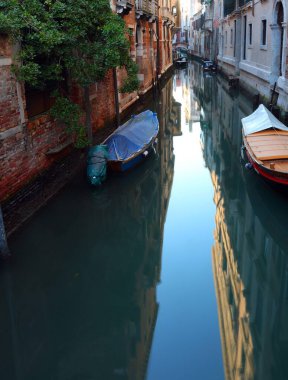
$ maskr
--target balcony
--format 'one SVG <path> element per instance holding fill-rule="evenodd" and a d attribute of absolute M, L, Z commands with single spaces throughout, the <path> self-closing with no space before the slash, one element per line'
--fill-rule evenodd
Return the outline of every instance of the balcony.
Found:
<path fill-rule="evenodd" d="M 168 26 L 173 25 L 174 27 L 175 23 L 175 18 L 172 13 L 172 9 L 171 11 L 168 7 L 161 7 L 160 10 L 160 14 L 162 18 L 163 22 L 163 24 L 166 24 Z"/>
<path fill-rule="evenodd" d="M 116 3 L 116 12 L 120 15 L 126 15 L 130 12 L 134 5 L 134 0 L 117 0 Z"/>
<path fill-rule="evenodd" d="M 155 20 L 158 16 L 158 0 L 135 0 L 136 14 L 137 19 L 142 18 L 149 20 L 151 22 L 155 21 Z"/>

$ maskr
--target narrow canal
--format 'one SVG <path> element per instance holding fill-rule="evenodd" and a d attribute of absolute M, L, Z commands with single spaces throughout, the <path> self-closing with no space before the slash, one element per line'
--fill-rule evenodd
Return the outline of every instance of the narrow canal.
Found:
<path fill-rule="evenodd" d="M 245 170 L 241 158 L 241 118 L 252 112 L 252 104 L 242 95 L 232 91 L 220 76 L 203 75 L 199 63 L 190 63 L 188 69 L 176 72 L 161 91 L 158 114 L 161 129 L 158 154 L 124 177 L 110 176 L 101 189 L 91 189 L 86 182 L 84 174 L 80 173 L 13 235 L 9 242 L 12 258 L 0 266 L 1 295 L 0 300 L 0 377 L 4 380 L 109 380 L 115 379 L 138 380 L 240 379 L 247 380 L 288 380 L 288 271 L 287 196 L 271 188 L 252 171 Z"/>

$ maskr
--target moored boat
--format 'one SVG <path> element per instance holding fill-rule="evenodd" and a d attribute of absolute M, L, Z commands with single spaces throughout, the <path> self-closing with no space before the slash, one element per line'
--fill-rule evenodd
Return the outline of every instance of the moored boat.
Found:
<path fill-rule="evenodd" d="M 177 59 L 174 62 L 175 66 L 178 68 L 183 68 L 187 66 L 188 64 L 187 58 L 185 57 L 181 57 Z"/>
<path fill-rule="evenodd" d="M 206 71 L 215 72 L 217 71 L 217 67 L 215 63 L 213 61 L 209 60 L 204 60 L 202 65 L 204 73 Z"/>
<path fill-rule="evenodd" d="M 256 172 L 266 179 L 275 183 L 283 185 L 288 185 L 288 128 L 281 122 L 262 104 L 252 114 L 241 120 L 243 126 L 242 130 L 244 147 L 245 147 L 247 156 L 249 160 Z"/>
<path fill-rule="evenodd" d="M 157 114 L 149 110 L 147 110 L 137 115 L 133 115 L 129 120 L 114 131 L 99 147 L 105 147 L 107 154 L 106 158 L 103 162 L 103 154 L 98 157 L 98 156 L 97 152 L 93 163 L 95 170 L 90 166 L 90 171 L 87 170 L 87 175 L 91 184 L 96 185 L 102 183 L 104 179 L 103 172 L 107 173 L 102 167 L 102 166 L 107 164 L 108 170 L 119 172 L 124 172 L 133 168 L 147 158 L 154 149 L 154 145 L 156 144 L 159 130 L 159 123 L 157 118 Z M 95 152 L 95 146 L 89 150 Z M 99 162 L 96 162 L 99 157 Z"/>

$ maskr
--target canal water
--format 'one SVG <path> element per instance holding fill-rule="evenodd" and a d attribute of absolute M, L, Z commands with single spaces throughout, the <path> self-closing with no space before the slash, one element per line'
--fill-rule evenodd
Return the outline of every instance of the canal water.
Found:
<path fill-rule="evenodd" d="M 0 265 L 0 378 L 4 380 L 108 380 L 112 379 L 141 380 L 199 380 L 237 379 L 250 380 L 288 380 L 288 237 L 287 230 L 288 196 L 272 188 L 253 172 L 245 169 L 245 162 L 241 157 L 241 119 L 254 109 L 248 99 L 229 88 L 227 82 L 218 76 L 204 75 L 199 63 L 190 63 L 187 69 L 176 72 L 161 91 L 157 106 L 160 128 L 158 153 L 126 176 L 110 176 L 101 189 L 90 189 L 83 173 L 79 173 L 53 198 L 9 239 L 12 258 Z"/>

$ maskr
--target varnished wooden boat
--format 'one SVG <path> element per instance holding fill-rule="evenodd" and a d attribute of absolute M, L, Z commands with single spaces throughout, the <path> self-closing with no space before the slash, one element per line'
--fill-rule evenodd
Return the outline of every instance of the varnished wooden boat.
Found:
<path fill-rule="evenodd" d="M 255 170 L 259 174 L 266 179 L 275 183 L 283 185 L 288 185 L 288 128 L 282 123 L 262 104 L 249 116 L 241 120 L 243 127 L 242 131 L 243 137 L 243 143 L 246 150 L 247 157 Z"/>

